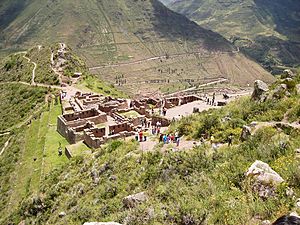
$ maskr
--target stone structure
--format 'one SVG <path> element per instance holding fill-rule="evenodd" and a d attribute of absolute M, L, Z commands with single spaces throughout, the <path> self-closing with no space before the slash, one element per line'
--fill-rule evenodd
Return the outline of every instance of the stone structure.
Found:
<path fill-rule="evenodd" d="M 267 84 L 260 80 L 256 80 L 254 84 L 254 90 L 251 97 L 252 99 L 253 100 L 263 102 L 267 99 L 269 89 Z"/>
<path fill-rule="evenodd" d="M 82 141 L 91 148 L 99 148 L 100 145 L 111 139 L 122 138 L 133 135 L 137 128 L 153 126 L 159 121 L 164 126 L 168 126 L 171 122 L 164 117 L 158 116 L 152 113 L 153 110 L 157 108 L 168 108 L 192 102 L 201 99 L 197 96 L 191 95 L 187 96 L 167 98 L 158 99 L 152 98 L 145 98 L 137 100 L 119 99 L 95 94 L 87 93 L 84 94 L 78 93 L 68 101 L 64 100 L 65 93 L 61 93 L 61 98 L 63 115 L 58 117 L 57 127 L 57 131 L 68 140 L 69 144 L 74 144 L 80 141 Z"/>

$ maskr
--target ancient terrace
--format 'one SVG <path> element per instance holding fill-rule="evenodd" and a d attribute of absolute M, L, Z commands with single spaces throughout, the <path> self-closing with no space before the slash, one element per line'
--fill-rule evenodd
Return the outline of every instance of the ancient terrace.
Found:
<path fill-rule="evenodd" d="M 145 98 L 137 100 L 120 99 L 88 93 L 76 93 L 75 96 L 68 100 L 65 99 L 65 93 L 61 93 L 61 98 L 63 115 L 58 117 L 57 129 L 59 133 L 67 139 L 70 144 L 74 144 L 80 141 L 82 141 L 91 148 L 98 148 L 104 143 L 111 139 L 123 138 L 134 135 L 135 131 L 142 128 L 148 128 L 151 126 L 156 125 L 158 121 L 164 126 L 169 126 L 169 120 L 155 113 L 160 109 L 167 109 L 195 101 L 200 100 L 200 97 L 193 95 L 178 97 L 174 97 L 158 99 L 154 98 Z"/>

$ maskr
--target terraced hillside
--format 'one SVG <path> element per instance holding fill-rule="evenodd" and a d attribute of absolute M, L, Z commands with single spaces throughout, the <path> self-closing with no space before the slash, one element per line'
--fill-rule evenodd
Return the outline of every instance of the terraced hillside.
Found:
<path fill-rule="evenodd" d="M 55 131 L 55 117 L 59 112 L 60 106 L 54 102 L 50 104 L 48 110 L 41 114 L 12 142 L 0 161 L 0 194 L 5 197 L 0 199 L 1 224 L 18 224 L 22 221 L 27 224 L 80 224 L 93 221 L 103 222 L 114 221 L 119 223 L 132 225 L 151 224 L 163 225 L 167 224 L 190 225 L 206 224 L 222 225 L 226 224 L 245 225 L 253 225 L 262 224 L 264 220 L 274 221 L 283 214 L 300 213 L 297 202 L 300 194 L 300 161 L 299 86 L 300 76 L 287 79 L 283 77 L 271 86 L 268 93 L 257 94 L 261 97 L 268 96 L 264 102 L 245 97 L 232 102 L 223 108 L 214 109 L 184 117 L 172 123 L 167 132 L 173 133 L 176 129 L 180 132 L 182 146 L 186 136 L 190 139 L 193 147 L 181 150 L 172 144 L 158 143 L 158 137 L 153 137 L 156 143 L 154 150 L 144 151 L 141 144 L 132 137 L 132 140 L 115 140 L 86 154 L 77 155 L 68 161 L 65 156 L 58 156 L 57 151 L 60 140 L 63 147 L 66 143 Z M 248 174 L 249 167 L 258 160 L 267 163 L 269 170 L 260 167 Z M 251 131 L 244 140 L 239 137 L 246 124 Z M 279 177 L 282 181 L 278 184 L 273 176 Z M 228 144 L 228 135 L 232 136 L 232 143 Z M 7 140 L 0 138 L 0 145 Z M 211 134 L 215 137 L 215 142 L 210 138 Z M 204 137 L 203 141 L 199 142 L 199 137 Z M 284 89 L 277 89 L 284 84 Z"/>
<path fill-rule="evenodd" d="M 296 0 L 290 0 L 286 1 L 276 0 L 229 0 L 225 1 L 209 0 L 176 0 L 171 1 L 167 0 L 161 0 L 172 9 L 187 16 L 189 18 L 205 28 L 210 29 L 221 34 L 236 45 L 241 47 L 245 52 L 257 60 L 268 69 L 276 73 L 278 69 L 282 69 L 281 66 L 292 66 L 299 65 L 300 57 L 300 3 Z"/>
<path fill-rule="evenodd" d="M 26 1 L 21 4 L 20 0 L 6 1 L 2 3 L 0 12 L 2 17 L 6 15 L 11 11 L 17 10 L 18 14 L 10 14 L 9 18 L 1 23 L 1 47 L 3 52 L 35 45 L 56 42 L 64 42 L 86 59 L 88 66 L 93 68 L 90 70 L 102 78 L 118 85 L 126 91 L 134 92 L 138 89 L 156 90 L 161 87 L 174 90 L 187 87 L 209 80 L 224 77 L 228 78 L 231 82 L 245 85 L 257 78 L 271 81 L 272 77 L 259 66 L 239 53 L 237 49 L 222 37 L 215 33 L 202 28 L 180 15 L 169 10 L 162 4 L 156 0 L 146 1 L 121 0 L 115 1 L 101 1 L 91 0 L 83 2 L 78 0 L 54 1 Z"/>

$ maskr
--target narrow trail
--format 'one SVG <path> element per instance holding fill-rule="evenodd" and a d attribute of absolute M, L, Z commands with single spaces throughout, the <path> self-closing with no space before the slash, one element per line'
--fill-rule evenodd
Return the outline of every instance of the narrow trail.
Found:
<path fill-rule="evenodd" d="M 215 84 L 223 83 L 229 80 L 225 78 L 221 78 L 216 81 L 214 81 L 203 84 L 193 87 L 183 90 L 173 93 L 171 93 L 167 95 L 166 96 L 166 97 L 173 96 L 179 94 L 180 94 L 191 91 L 195 90 L 199 88 L 209 86 Z"/>
<path fill-rule="evenodd" d="M 12 137 L 8 137 L 10 138 L 5 142 L 4 146 L 1 151 L 0 153 L 0 157 L 2 155 L 9 144 L 10 141 Z"/>
<path fill-rule="evenodd" d="M 23 59 L 24 57 L 28 62 L 33 64 L 34 66 L 33 71 L 32 69 L 32 74 L 31 85 L 35 85 L 36 84 L 35 81 L 35 74 L 37 66 L 38 65 L 34 62 L 32 62 L 30 58 L 26 57 L 27 52 L 23 55 Z"/>
<path fill-rule="evenodd" d="M 1 132 L 0 137 L 3 136 L 10 135 L 10 132 L 4 132 L 6 133 L 2 133 Z"/>
<path fill-rule="evenodd" d="M 284 121 L 278 122 L 273 121 L 271 122 L 257 122 L 257 125 L 255 126 L 253 132 L 252 130 L 252 134 L 254 134 L 260 129 L 264 127 L 273 127 L 278 126 L 289 127 L 295 129 L 300 129 L 300 123 L 295 122 L 291 123 L 285 122 Z"/>
<path fill-rule="evenodd" d="M 89 69 L 90 71 L 100 69 L 107 68 L 111 68 L 125 66 L 139 64 L 145 62 L 147 62 L 157 60 L 167 59 L 166 55 L 160 55 L 162 56 L 157 56 L 143 59 L 131 62 L 125 63 L 113 64 L 109 65 L 105 65 L 90 67 Z M 192 52 L 188 53 L 181 53 L 170 55 L 167 57 L 170 59 L 183 56 L 196 55 L 201 55 L 206 54 L 203 52 Z M 226 54 L 230 53 L 237 54 L 240 52 L 239 48 L 236 49 L 238 50 L 227 52 L 219 52 L 216 54 Z M 206 57 L 208 56 L 206 55 L 205 55 Z"/>
<path fill-rule="evenodd" d="M 54 58 L 54 53 L 52 50 L 50 58 L 51 66 L 52 71 L 58 76 L 59 82 L 61 85 L 62 83 L 62 78 L 63 74 L 62 73 L 57 70 L 59 69 L 54 68 L 55 63 Z M 58 52 L 64 52 L 66 47 L 66 44 L 64 43 L 60 43 L 60 50 L 59 48 Z"/>

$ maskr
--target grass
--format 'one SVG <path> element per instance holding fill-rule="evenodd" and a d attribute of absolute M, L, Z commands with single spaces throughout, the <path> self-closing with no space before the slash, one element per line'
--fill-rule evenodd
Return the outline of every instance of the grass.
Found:
<path fill-rule="evenodd" d="M 1 103 L 0 108 L 2 112 L 0 116 L 0 130 L 6 130 L 19 123 L 25 120 L 29 114 L 33 113 L 36 108 L 43 103 L 47 90 L 44 88 L 40 88 L 30 87 L 25 85 L 19 84 L 0 84 L 0 95 Z"/>
<path fill-rule="evenodd" d="M 69 161 L 63 153 L 63 156 L 58 156 L 58 152 L 59 144 L 60 143 L 63 150 L 68 144 L 68 143 L 65 138 L 60 135 L 56 130 L 57 118 L 62 113 L 61 111 L 61 107 L 58 103 L 57 105 L 53 104 L 52 104 L 48 126 L 48 129 L 47 134 L 45 138 L 45 148 L 43 158 L 44 156 L 44 176 L 47 176 L 48 173 L 54 169 L 63 165 Z"/>
<path fill-rule="evenodd" d="M 8 174 L 7 175 L 6 185 L 9 185 L 12 191 L 11 194 L 6 193 L 7 197 L 6 201 L 9 201 L 11 207 L 4 210 L 6 215 L 12 210 L 16 208 L 21 201 L 21 200 L 32 194 L 37 195 L 40 191 L 40 186 L 42 181 L 51 171 L 64 165 L 69 161 L 65 155 L 58 157 L 58 150 L 59 142 L 61 143 L 63 148 L 68 144 L 64 138 L 58 134 L 56 130 L 57 116 L 61 114 L 61 106 L 53 101 L 50 105 L 49 111 L 42 112 L 36 119 L 32 119 L 30 125 L 22 127 L 23 132 L 17 129 L 14 130 L 17 136 L 13 138 L 8 148 L 0 162 L 3 163 L 10 158 L 11 150 L 15 155 L 15 159 L 11 163 L 17 162 L 9 168 L 3 167 L 3 171 L 7 171 L 11 170 L 12 173 Z"/>
<path fill-rule="evenodd" d="M 90 154 L 91 153 L 91 149 L 88 147 L 82 142 L 78 142 L 77 144 L 67 146 L 69 150 L 70 150 L 73 157 L 80 156 L 87 154 Z"/>
<path fill-rule="evenodd" d="M 99 94 L 108 95 L 115 97 L 126 98 L 127 96 L 127 95 L 115 88 L 114 85 L 110 84 L 111 85 L 104 83 L 105 82 L 99 80 L 96 76 L 89 76 L 87 77 L 86 77 L 78 84 L 75 86 L 77 87 L 88 92 L 91 91 Z"/>
<path fill-rule="evenodd" d="M 141 115 L 137 112 L 132 110 L 133 111 L 129 111 L 127 112 L 121 113 L 121 115 L 126 117 L 127 118 L 135 118 L 140 116 Z"/>

